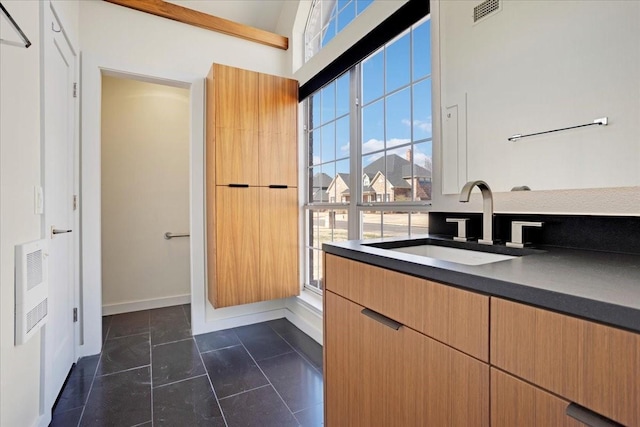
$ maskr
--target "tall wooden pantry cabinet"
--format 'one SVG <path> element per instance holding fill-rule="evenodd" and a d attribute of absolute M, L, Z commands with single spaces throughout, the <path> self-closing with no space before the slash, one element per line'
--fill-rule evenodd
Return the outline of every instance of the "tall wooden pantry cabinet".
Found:
<path fill-rule="evenodd" d="M 208 292 L 209 300 L 215 308 L 225 307 L 299 295 L 298 253 L 297 124 L 298 81 L 217 64 L 213 64 L 207 79 L 206 195 Z"/>

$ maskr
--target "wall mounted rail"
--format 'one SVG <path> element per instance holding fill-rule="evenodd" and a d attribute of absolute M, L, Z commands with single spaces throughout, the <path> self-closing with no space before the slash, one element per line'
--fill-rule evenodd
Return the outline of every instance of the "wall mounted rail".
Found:
<path fill-rule="evenodd" d="M 191 235 L 188 233 L 177 233 L 165 232 L 164 235 L 164 239 L 169 240 L 173 238 L 184 237 L 188 237 Z"/>
<path fill-rule="evenodd" d="M 524 138 L 534 136 L 556 132 L 574 129 L 584 127 L 597 125 L 602 126 L 606 126 L 608 123 L 608 117 L 602 117 L 604 118 L 599 118 L 590 123 L 568 127 L 551 130 L 540 132 L 523 135 L 524 134 L 516 134 L 506 139 L 511 142 Z"/>

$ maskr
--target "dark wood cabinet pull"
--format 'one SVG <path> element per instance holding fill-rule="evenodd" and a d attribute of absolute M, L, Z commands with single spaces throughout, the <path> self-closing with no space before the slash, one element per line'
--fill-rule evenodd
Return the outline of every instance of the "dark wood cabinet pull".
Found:
<path fill-rule="evenodd" d="M 361 309 L 361 313 L 370 318 L 382 324 L 395 330 L 399 330 L 400 327 L 403 326 L 402 324 L 381 314 L 366 308 L 362 310 Z"/>
<path fill-rule="evenodd" d="M 270 187 L 268 188 L 279 189 L 287 189 L 288 187 L 288 185 L 279 185 L 273 184 L 268 186 Z"/>
<path fill-rule="evenodd" d="M 623 425 L 616 422 L 588 409 L 575 403 L 570 403 L 566 409 L 566 415 L 579 421 L 590 427 L 623 427 Z"/>
<path fill-rule="evenodd" d="M 230 187 L 237 188 L 248 188 L 249 186 L 249 184 L 242 184 L 232 183 L 227 185 Z"/>

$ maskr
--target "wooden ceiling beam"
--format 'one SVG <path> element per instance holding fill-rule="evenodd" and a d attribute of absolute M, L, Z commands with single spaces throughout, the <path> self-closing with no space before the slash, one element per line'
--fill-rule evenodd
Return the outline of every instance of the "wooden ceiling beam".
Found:
<path fill-rule="evenodd" d="M 105 1 L 176 21 L 240 38 L 284 50 L 288 50 L 288 38 L 277 34 L 208 14 L 161 0 L 105 0 Z"/>

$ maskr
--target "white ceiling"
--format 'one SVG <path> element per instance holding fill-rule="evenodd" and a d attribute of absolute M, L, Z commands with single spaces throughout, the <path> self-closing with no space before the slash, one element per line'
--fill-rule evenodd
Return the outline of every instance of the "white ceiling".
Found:
<path fill-rule="evenodd" d="M 168 2 L 226 19 L 275 33 L 284 2 L 289 0 L 167 0 Z"/>

